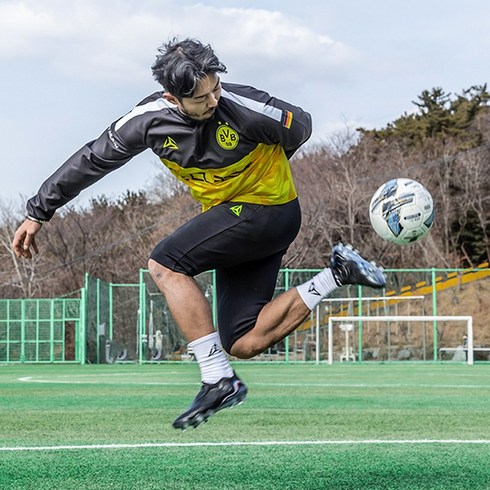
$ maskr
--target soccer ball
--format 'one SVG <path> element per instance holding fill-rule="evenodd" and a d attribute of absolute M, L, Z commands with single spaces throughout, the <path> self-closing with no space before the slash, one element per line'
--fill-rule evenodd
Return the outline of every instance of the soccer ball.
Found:
<path fill-rule="evenodd" d="M 370 221 L 377 234 L 382 238 L 396 244 L 408 244 L 416 241 L 428 233 L 434 222 L 434 209 L 432 197 L 425 187 L 417 181 L 405 178 L 399 178 L 388 181 L 376 191 L 371 200 L 369 210 Z"/>

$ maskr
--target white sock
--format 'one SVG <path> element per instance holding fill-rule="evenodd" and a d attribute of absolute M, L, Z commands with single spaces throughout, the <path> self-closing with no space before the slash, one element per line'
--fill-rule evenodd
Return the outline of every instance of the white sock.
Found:
<path fill-rule="evenodd" d="M 201 381 L 205 383 L 212 384 L 217 383 L 220 379 L 232 377 L 234 373 L 232 368 L 224 352 L 217 332 L 214 332 L 191 342 L 187 345 L 192 350 L 199 365 L 201 374 Z"/>
<path fill-rule="evenodd" d="M 297 286 L 297 290 L 304 302 L 311 311 L 319 304 L 322 299 L 328 295 L 338 287 L 333 276 L 333 274 L 330 268 L 325 268 L 311 279 L 301 285 Z"/>

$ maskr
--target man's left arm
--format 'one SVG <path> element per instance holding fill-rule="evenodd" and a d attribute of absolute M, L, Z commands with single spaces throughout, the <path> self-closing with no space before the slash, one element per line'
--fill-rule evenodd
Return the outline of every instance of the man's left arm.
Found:
<path fill-rule="evenodd" d="M 263 120 L 261 126 L 265 137 L 269 139 L 271 143 L 277 143 L 282 146 L 289 159 L 310 137 L 312 132 L 312 122 L 311 115 L 299 107 L 278 99 L 274 97 L 270 97 L 266 104 L 269 107 L 273 107 L 281 111 L 281 116 L 280 121 Z"/>
<path fill-rule="evenodd" d="M 267 144 L 278 144 L 282 146 L 289 159 L 309 138 L 312 132 L 312 122 L 311 115 L 299 107 L 272 96 L 266 92 L 247 86 L 230 84 L 226 86 L 227 91 L 222 94 L 248 111 L 247 130 L 252 132 L 256 139 Z"/>

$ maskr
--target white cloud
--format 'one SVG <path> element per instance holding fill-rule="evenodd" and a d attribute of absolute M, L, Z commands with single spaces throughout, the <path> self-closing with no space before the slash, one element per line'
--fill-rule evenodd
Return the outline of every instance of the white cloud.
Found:
<path fill-rule="evenodd" d="M 158 18 L 150 13 L 126 12 L 110 2 L 114 8 L 108 8 L 108 4 L 101 5 L 94 2 L 80 1 L 74 3 L 71 8 L 56 2 L 8 2 L 0 5 L 0 59 L 25 57 L 43 60 L 59 72 L 86 79 L 104 79 L 117 80 L 123 75 L 133 80 L 138 80 L 147 75 L 148 70 L 144 61 L 149 49 L 154 51 L 155 33 L 169 28 L 169 22 Z"/>
<path fill-rule="evenodd" d="M 42 1 L 12 1 L 0 3 L 0 58 L 31 57 L 42 58 L 59 72 L 86 79 L 121 80 L 136 82 L 148 77 L 148 67 L 152 62 L 158 45 L 173 35 L 197 37 L 212 44 L 229 67 L 238 72 L 258 72 L 280 73 L 291 81 L 303 78 L 305 73 L 310 77 L 322 77 L 328 74 L 337 77 L 343 67 L 355 61 L 355 53 L 346 46 L 301 24 L 299 20 L 279 12 L 262 9 L 230 8 L 220 9 L 201 4 L 182 6 L 178 1 L 146 2 L 136 9 L 122 2 L 110 1 L 100 2 L 80 0 L 68 4 L 55 0 Z M 217 25 L 220 29 L 209 29 Z"/>
<path fill-rule="evenodd" d="M 60 35 L 60 24 L 55 19 L 51 13 L 34 10 L 23 2 L 5 2 L 0 4 L 0 57 L 4 58 L 8 58 L 25 55 L 37 54 L 43 49 L 38 42 L 49 39 L 55 41 Z"/>
<path fill-rule="evenodd" d="M 298 79 L 308 77 L 316 77 L 320 79 L 327 74 L 333 74 L 358 61 L 355 51 L 344 44 L 336 41 L 324 34 L 316 32 L 302 24 L 300 20 L 280 12 L 261 9 L 229 8 L 221 9 L 211 8 L 201 5 L 186 8 L 186 25 L 189 32 L 202 32 L 203 36 L 209 33 L 202 27 L 213 24 L 219 25 L 220 29 L 212 32 L 212 44 L 219 48 L 219 53 L 225 62 L 235 70 L 246 71 L 259 71 L 261 75 L 268 72 L 278 78 L 285 75 Z"/>

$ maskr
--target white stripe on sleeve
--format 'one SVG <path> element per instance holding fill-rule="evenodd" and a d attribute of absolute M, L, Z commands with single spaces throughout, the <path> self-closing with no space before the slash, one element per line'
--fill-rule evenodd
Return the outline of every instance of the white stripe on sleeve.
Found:
<path fill-rule="evenodd" d="M 135 117 L 150 112 L 158 111 L 164 108 L 176 109 L 178 107 L 172 104 L 171 104 L 163 98 L 160 98 L 156 100 L 143 105 L 137 106 L 131 111 L 116 122 L 115 129 L 117 131 L 129 121 Z"/>
<path fill-rule="evenodd" d="M 223 89 L 222 94 L 223 97 L 251 110 L 264 115 L 273 119 L 279 122 L 281 121 L 283 111 L 277 108 L 258 101 L 241 96 L 234 93 L 231 93 Z"/>

